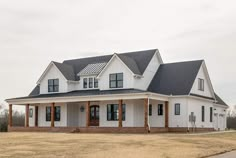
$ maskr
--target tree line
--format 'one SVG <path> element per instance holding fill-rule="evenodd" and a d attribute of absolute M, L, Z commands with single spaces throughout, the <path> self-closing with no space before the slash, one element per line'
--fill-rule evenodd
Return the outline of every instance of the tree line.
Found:
<path fill-rule="evenodd" d="M 8 114 L 9 114 L 8 110 L 4 109 L 6 110 L 3 110 L 0 114 L 0 132 L 7 132 L 8 128 Z M 17 111 L 13 111 L 12 117 L 13 121 L 12 124 L 13 122 L 13 126 L 24 126 L 25 122 L 25 114 L 23 113 L 21 113 Z"/>

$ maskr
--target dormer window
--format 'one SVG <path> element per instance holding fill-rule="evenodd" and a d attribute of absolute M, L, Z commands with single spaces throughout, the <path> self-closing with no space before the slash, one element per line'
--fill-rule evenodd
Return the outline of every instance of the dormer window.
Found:
<path fill-rule="evenodd" d="M 123 88 L 123 73 L 116 73 L 114 74 L 110 74 L 109 79 L 109 87 L 112 88 Z"/>
<path fill-rule="evenodd" d="M 59 92 L 59 79 L 49 79 L 48 82 L 48 92 Z"/>
<path fill-rule="evenodd" d="M 199 78 L 198 81 L 198 90 L 203 91 L 204 91 L 204 79 Z"/>
<path fill-rule="evenodd" d="M 98 88 L 98 79 L 97 79 L 94 77 L 85 77 L 87 78 L 83 78 L 83 89 L 91 89 Z"/>
<path fill-rule="evenodd" d="M 98 88 L 98 79 L 94 78 L 94 88 Z"/>
<path fill-rule="evenodd" d="M 83 88 L 87 88 L 87 78 L 84 78 L 83 81 Z"/>
<path fill-rule="evenodd" d="M 93 78 L 89 78 L 89 88 L 93 88 Z"/>

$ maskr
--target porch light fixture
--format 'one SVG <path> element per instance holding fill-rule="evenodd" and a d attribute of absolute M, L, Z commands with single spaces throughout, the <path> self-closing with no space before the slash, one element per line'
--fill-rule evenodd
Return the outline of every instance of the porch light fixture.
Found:
<path fill-rule="evenodd" d="M 80 108 L 80 112 L 84 112 L 84 108 L 85 110 L 84 106 L 81 106 Z"/>

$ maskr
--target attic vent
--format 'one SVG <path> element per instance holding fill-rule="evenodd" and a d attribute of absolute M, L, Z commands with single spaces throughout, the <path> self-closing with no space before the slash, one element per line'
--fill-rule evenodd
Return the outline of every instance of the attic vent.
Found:
<path fill-rule="evenodd" d="M 95 75 L 98 75 L 103 69 L 106 65 L 108 63 L 103 62 L 105 63 L 99 63 L 89 64 L 76 75 L 80 76 Z"/>

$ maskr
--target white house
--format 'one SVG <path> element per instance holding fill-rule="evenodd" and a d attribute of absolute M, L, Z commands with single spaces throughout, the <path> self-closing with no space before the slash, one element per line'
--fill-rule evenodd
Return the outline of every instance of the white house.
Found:
<path fill-rule="evenodd" d="M 228 107 L 220 97 L 216 95 L 208 73 L 206 63 L 202 60 L 172 63 L 165 64 L 162 60 L 158 49 L 124 53 L 117 53 L 110 55 L 85 58 L 64 61 L 63 63 L 51 62 L 38 80 L 36 86 L 29 96 L 17 98 L 8 99 L 10 113 L 9 118 L 9 131 L 41 131 L 86 132 L 170 132 L 174 131 L 181 132 L 225 130 L 226 126 L 226 110 Z M 25 127 L 16 127 L 12 126 L 12 105 L 26 105 L 26 120 Z"/>

